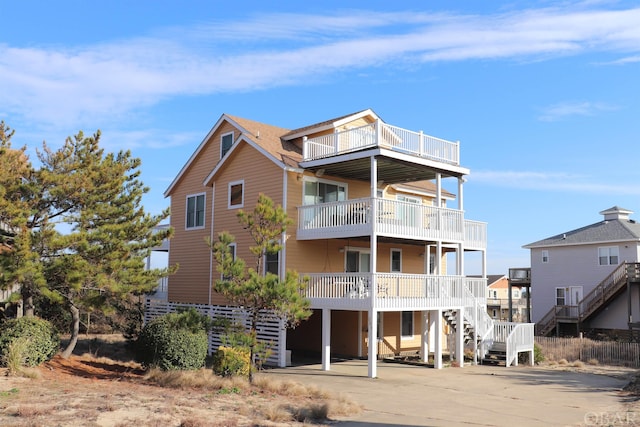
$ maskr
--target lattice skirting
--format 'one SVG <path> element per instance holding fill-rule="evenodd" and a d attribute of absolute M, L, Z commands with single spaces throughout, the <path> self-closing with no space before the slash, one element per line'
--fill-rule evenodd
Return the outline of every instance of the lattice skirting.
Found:
<path fill-rule="evenodd" d="M 202 304 L 174 303 L 147 298 L 145 302 L 145 312 L 144 319 L 145 323 L 157 317 L 170 313 L 190 308 L 194 308 L 200 313 L 208 316 L 213 319 L 220 318 L 227 318 L 234 322 L 248 326 L 248 320 L 244 313 L 236 307 L 230 306 L 221 306 Z M 286 331 L 284 327 L 284 323 L 281 319 L 274 315 L 265 322 L 258 324 L 258 339 L 264 342 L 271 343 L 270 346 L 272 353 L 266 363 L 282 367 L 286 366 Z M 214 353 L 221 344 L 220 334 L 213 332 L 209 332 L 209 354 Z"/>

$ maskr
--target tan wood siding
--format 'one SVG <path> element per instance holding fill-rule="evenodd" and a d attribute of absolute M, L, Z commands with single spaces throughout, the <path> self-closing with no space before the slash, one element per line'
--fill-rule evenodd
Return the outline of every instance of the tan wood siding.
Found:
<path fill-rule="evenodd" d="M 255 256 L 249 252 L 249 247 L 255 244 L 246 230 L 239 224 L 237 216 L 240 209 L 249 212 L 254 209 L 260 193 L 267 195 L 277 204 L 282 204 L 283 184 L 283 170 L 248 144 L 241 144 L 231 155 L 227 160 L 229 164 L 223 167 L 218 173 L 215 179 L 215 190 L 214 203 L 215 207 L 214 220 L 215 224 L 214 241 L 220 231 L 227 231 L 235 236 L 236 244 L 236 255 L 244 260 L 248 267 L 255 267 Z M 242 208 L 229 208 L 229 183 L 243 181 L 244 204 Z M 224 304 L 224 299 L 220 296 L 213 293 L 212 298 L 212 304 Z M 215 269 L 214 262 L 214 280 L 218 278 L 219 274 Z"/>
<path fill-rule="evenodd" d="M 169 278 L 168 300 L 174 302 L 208 303 L 209 299 L 210 275 L 210 252 L 205 240 L 211 236 L 211 218 L 213 198 L 212 188 L 203 186 L 203 181 L 220 161 L 220 139 L 223 134 L 234 132 L 234 139 L 238 137 L 240 131 L 227 122 L 223 122 L 214 133 L 174 187 L 171 196 L 171 224 L 174 228 L 175 234 L 170 243 L 169 265 L 179 264 L 179 270 Z M 196 194 L 206 192 L 205 209 L 205 227 L 201 229 L 185 230 L 186 212 L 186 199 L 188 195 Z M 262 156 L 262 163 L 267 160 Z"/>

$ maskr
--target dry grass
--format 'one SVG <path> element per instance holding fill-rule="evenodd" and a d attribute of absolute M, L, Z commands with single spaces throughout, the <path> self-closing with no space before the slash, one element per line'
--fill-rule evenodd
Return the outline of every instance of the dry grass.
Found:
<path fill-rule="evenodd" d="M 258 373 L 252 386 L 243 378 L 221 378 L 208 369 L 186 372 L 165 372 L 155 369 L 145 372 L 111 337 L 83 340 L 81 336 L 77 354 L 66 360 L 58 358 L 30 371 L 32 379 L 21 376 L 6 376 L 8 369 L 0 369 L 0 424 L 18 427 L 56 425 L 73 427 L 86 425 L 137 426 L 233 427 L 237 426 L 302 425 L 309 422 L 324 423 L 331 417 L 358 414 L 363 408 L 345 396 L 332 394 L 315 386 L 308 386 L 290 381 L 281 381 Z"/>
<path fill-rule="evenodd" d="M 596 366 L 599 365 L 599 360 L 594 358 L 590 358 L 587 363 L 592 366 Z"/>
<path fill-rule="evenodd" d="M 583 368 L 585 365 L 585 363 L 579 360 L 575 360 L 577 361 L 573 361 L 571 364 L 572 367 L 581 368 Z"/>

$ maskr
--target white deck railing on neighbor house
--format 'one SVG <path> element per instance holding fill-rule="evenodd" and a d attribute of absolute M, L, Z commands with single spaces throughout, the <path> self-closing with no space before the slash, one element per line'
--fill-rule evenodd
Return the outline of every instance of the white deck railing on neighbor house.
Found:
<path fill-rule="evenodd" d="M 502 342 L 506 344 L 506 350 L 507 356 L 506 365 L 508 368 L 511 364 L 518 365 L 518 352 L 530 352 L 529 363 L 533 365 L 534 337 L 534 323 L 499 322 L 495 322 L 494 327 L 494 342 Z"/>
<path fill-rule="evenodd" d="M 385 236 L 425 240 L 462 241 L 468 243 L 469 249 L 486 249 L 486 223 L 464 220 L 462 211 L 382 198 L 360 198 L 298 207 L 298 226 L 297 239 L 336 238 L 370 234 L 375 226 L 377 233 Z"/>
<path fill-rule="evenodd" d="M 473 304 L 474 299 L 481 301 L 485 298 L 486 286 L 486 279 L 468 278 L 460 276 L 444 276 L 417 274 L 388 273 L 311 273 L 303 275 L 309 280 L 305 296 L 311 300 L 312 308 L 355 309 L 365 309 L 372 306 L 381 309 L 402 310 L 456 307 Z"/>
<path fill-rule="evenodd" d="M 376 121 L 375 123 L 314 138 L 303 140 L 303 160 L 308 161 L 351 152 L 367 148 L 381 147 L 408 154 L 453 165 L 459 165 L 459 143 L 448 141 L 418 132 L 411 131 Z"/>

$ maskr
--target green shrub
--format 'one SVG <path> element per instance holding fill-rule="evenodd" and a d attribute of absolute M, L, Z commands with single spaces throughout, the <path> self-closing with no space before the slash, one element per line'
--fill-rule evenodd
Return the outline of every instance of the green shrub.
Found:
<path fill-rule="evenodd" d="M 172 313 L 155 319 L 144 326 L 138 338 L 136 348 L 136 356 L 137 360 L 147 366 L 157 367 L 163 370 L 183 370 L 198 369 L 204 366 L 208 348 L 208 337 L 206 327 L 208 323 L 208 319 L 193 309 L 180 313 Z"/>
<path fill-rule="evenodd" d="M 53 327 L 50 322 L 36 317 L 21 317 L 23 318 L 9 320 L 2 325 L 2 330 L 0 333 L 0 360 L 6 365 L 8 357 L 15 359 L 16 354 L 11 354 L 10 349 L 12 346 L 15 353 L 15 342 L 21 339 L 25 341 L 24 346 L 19 346 L 23 355 L 22 359 L 25 366 L 36 366 L 47 360 L 51 359 L 59 350 L 60 342 L 58 334 Z"/>
<path fill-rule="evenodd" d="M 248 376 L 251 367 L 250 358 L 250 352 L 248 348 L 240 347 L 230 347 L 220 346 L 213 357 L 213 369 L 216 374 L 224 377 L 235 376 Z"/>
<path fill-rule="evenodd" d="M 535 364 L 539 364 L 545 360 L 545 358 L 543 354 L 542 349 L 537 343 L 534 343 L 534 362 Z"/>

